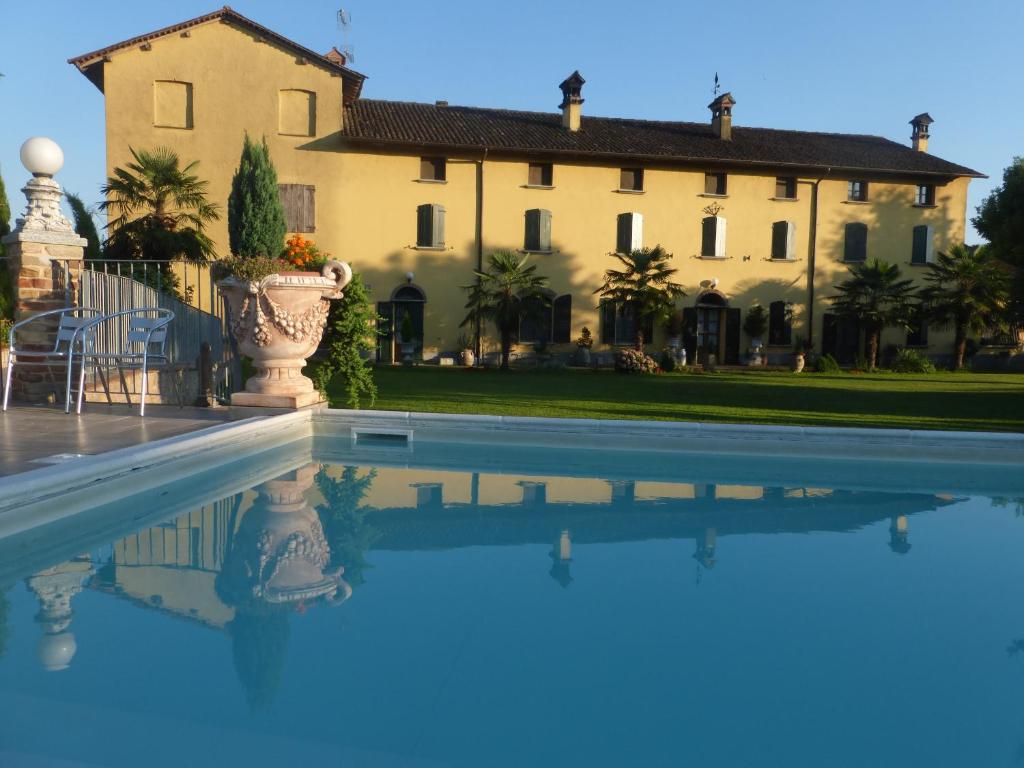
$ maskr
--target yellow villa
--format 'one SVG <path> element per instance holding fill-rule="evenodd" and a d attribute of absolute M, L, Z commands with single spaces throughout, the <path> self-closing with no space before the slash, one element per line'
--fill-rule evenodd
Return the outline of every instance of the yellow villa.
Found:
<path fill-rule="evenodd" d="M 594 117 L 584 114 L 583 79 L 577 71 L 561 82 L 560 112 L 532 112 L 364 99 L 364 75 L 350 69 L 337 49 L 320 55 L 226 8 L 98 50 L 70 60 L 106 97 L 107 172 L 129 161 L 129 148 L 169 146 L 186 161 L 197 160 L 213 201 L 225 205 L 245 132 L 266 137 L 278 174 L 290 230 L 308 237 L 361 272 L 385 321 L 377 352 L 379 362 L 393 362 L 404 316 L 425 362 L 451 356 L 459 347 L 467 285 L 488 254 L 500 248 L 528 254 L 553 291 L 549 318 L 520 327 L 519 345 L 550 344 L 554 352 L 569 353 L 585 325 L 593 332 L 598 355 L 633 340 L 634 320 L 624 308 L 598 304 L 594 292 L 619 251 L 659 244 L 669 251 L 687 294 L 674 325 L 652 329 L 655 349 L 680 336 L 692 361 L 714 354 L 720 363 L 741 362 L 751 341 L 742 332 L 742 320 L 755 303 L 769 311 L 768 350 L 771 361 L 785 362 L 798 337 L 848 363 L 863 349 L 861 329 L 830 314 L 827 298 L 850 264 L 878 256 L 917 278 L 934 253 L 964 239 L 968 183 L 979 173 L 928 154 L 929 115 L 913 118 L 911 147 L 876 136 L 767 129 L 733 125 L 735 99 L 726 92 L 713 101 L 705 124 Z M 888 329 L 882 343 L 917 347 L 937 356 L 950 352 L 949 333 Z M 228 252 L 225 220 L 212 233 L 220 254 Z M 496 350 L 496 339 L 484 329 L 483 352 Z"/>

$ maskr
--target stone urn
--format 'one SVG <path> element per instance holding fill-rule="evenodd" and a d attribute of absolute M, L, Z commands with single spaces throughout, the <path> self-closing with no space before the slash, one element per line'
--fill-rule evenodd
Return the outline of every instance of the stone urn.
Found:
<path fill-rule="evenodd" d="M 327 320 L 330 301 L 343 298 L 342 289 L 351 281 L 352 271 L 347 263 L 329 260 L 320 274 L 309 272 L 284 272 L 270 275 L 258 281 L 247 281 L 232 277 L 219 280 L 217 285 L 228 305 L 230 330 L 242 354 L 252 359 L 256 372 L 246 383 L 245 390 L 232 394 L 231 405 L 297 408 L 321 402 L 322 398 L 311 380 L 302 373 L 306 360 L 319 346 Z"/>
<path fill-rule="evenodd" d="M 245 514 L 231 544 L 217 587 L 222 599 L 240 609 L 259 604 L 281 607 L 311 603 L 322 597 L 329 605 L 343 602 L 351 595 L 351 587 L 341 578 L 344 568 L 330 566 L 330 551 L 319 516 L 306 500 L 305 493 L 313 484 L 320 465 L 312 464 L 256 487 L 260 497 Z"/>
<path fill-rule="evenodd" d="M 792 368 L 793 372 L 800 373 L 805 369 L 805 353 L 801 351 L 794 352 L 794 358 Z"/>
<path fill-rule="evenodd" d="M 474 350 L 468 347 L 461 350 L 459 355 L 460 363 L 466 367 L 473 367 L 476 360 Z"/>

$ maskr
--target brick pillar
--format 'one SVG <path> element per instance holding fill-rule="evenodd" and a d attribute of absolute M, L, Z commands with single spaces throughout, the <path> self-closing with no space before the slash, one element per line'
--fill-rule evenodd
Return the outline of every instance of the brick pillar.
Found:
<path fill-rule="evenodd" d="M 15 321 L 20 321 L 40 312 L 75 305 L 78 278 L 82 268 L 86 241 L 75 233 L 71 224 L 60 210 L 61 188 L 50 176 L 34 176 L 22 190 L 28 201 L 24 215 L 17 219 L 14 231 L 3 238 L 15 301 Z M 12 397 L 36 402 L 51 401 L 62 396 L 65 384 L 64 369 L 30 368 L 15 368 Z M 17 344 L 22 347 L 52 349 L 56 326 L 54 322 L 18 334 Z"/>

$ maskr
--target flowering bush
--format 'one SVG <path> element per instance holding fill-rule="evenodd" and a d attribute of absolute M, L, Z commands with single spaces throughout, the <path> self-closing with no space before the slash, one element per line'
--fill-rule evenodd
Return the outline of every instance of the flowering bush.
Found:
<path fill-rule="evenodd" d="M 295 234 L 287 240 L 283 258 L 298 269 L 317 271 L 324 265 L 330 254 L 319 249 L 313 240 L 308 239 L 299 234 Z"/>
<path fill-rule="evenodd" d="M 622 373 L 635 373 L 652 374 L 656 372 L 658 367 L 654 359 L 637 350 L 629 348 L 618 351 L 615 358 L 615 371 Z"/>

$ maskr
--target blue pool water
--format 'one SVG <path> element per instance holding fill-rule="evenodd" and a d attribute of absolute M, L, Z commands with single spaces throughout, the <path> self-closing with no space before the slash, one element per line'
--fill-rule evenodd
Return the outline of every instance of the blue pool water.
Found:
<path fill-rule="evenodd" d="M 632 455 L 517 449 L 468 450 L 417 445 L 415 452 L 327 444 L 270 456 L 262 469 L 249 464 L 141 494 L 0 545 L 0 766 L 1017 766 L 1024 758 L 1024 495 L 1018 470 L 827 462 L 735 456 Z"/>

